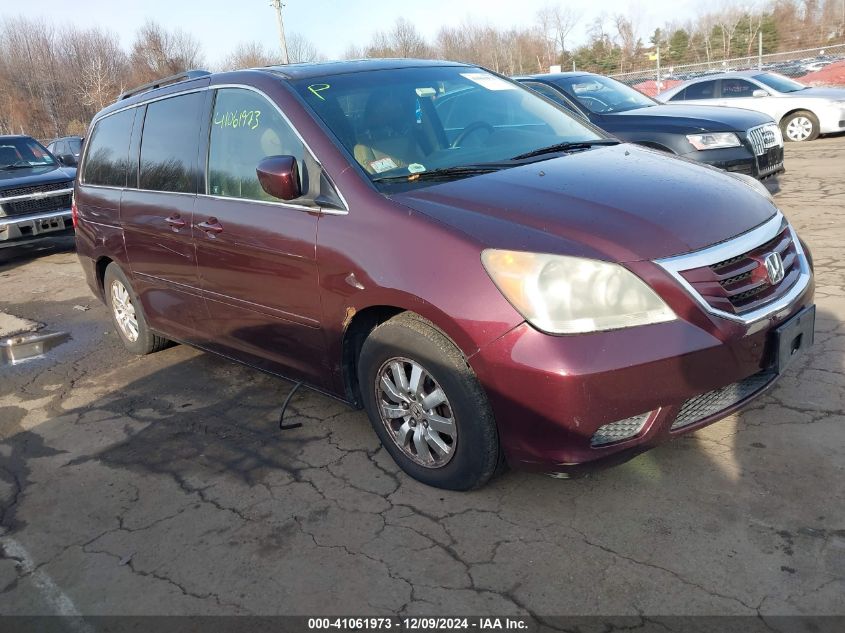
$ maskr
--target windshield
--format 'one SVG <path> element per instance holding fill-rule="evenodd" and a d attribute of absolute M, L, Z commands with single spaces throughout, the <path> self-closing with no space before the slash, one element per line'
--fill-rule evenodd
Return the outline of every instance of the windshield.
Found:
<path fill-rule="evenodd" d="M 24 137 L 20 138 L 10 138 L 0 138 L 0 169 L 48 166 L 55 166 L 55 161 L 46 149 L 33 139 Z"/>
<path fill-rule="evenodd" d="M 418 185 L 424 181 L 425 172 L 451 170 L 457 176 L 459 167 L 495 166 L 501 168 L 520 164 L 513 157 L 561 143 L 580 143 L 604 139 L 601 133 L 579 122 L 559 108 L 521 86 L 477 68 L 435 66 L 359 72 L 301 80 L 292 84 L 372 179 L 383 183 L 393 177 L 414 175 Z M 472 175 L 468 169 L 461 176 Z"/>
<path fill-rule="evenodd" d="M 562 78 L 554 82 L 592 113 L 616 113 L 656 105 L 655 101 L 634 89 L 622 83 L 608 77 L 588 75 Z"/>
<path fill-rule="evenodd" d="M 795 92 L 808 87 L 782 75 L 771 73 L 764 73 L 754 76 L 753 78 L 778 92 L 785 93 Z"/>

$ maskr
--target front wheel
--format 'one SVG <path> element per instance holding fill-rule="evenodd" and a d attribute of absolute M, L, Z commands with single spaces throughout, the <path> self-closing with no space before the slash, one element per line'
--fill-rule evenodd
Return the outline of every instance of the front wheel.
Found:
<path fill-rule="evenodd" d="M 806 111 L 798 111 L 785 116 L 781 123 L 781 128 L 785 139 L 791 142 L 801 142 L 814 140 L 818 137 L 820 128 L 819 122 L 817 118 L 812 112 Z"/>
<path fill-rule="evenodd" d="M 500 458 L 498 435 L 492 412 L 483 389 L 462 354 L 447 337 L 422 318 L 404 312 L 375 328 L 365 341 L 359 358 L 358 369 L 361 395 L 372 425 L 385 448 L 404 471 L 421 482 L 444 489 L 465 490 L 481 487 L 496 471 Z"/>

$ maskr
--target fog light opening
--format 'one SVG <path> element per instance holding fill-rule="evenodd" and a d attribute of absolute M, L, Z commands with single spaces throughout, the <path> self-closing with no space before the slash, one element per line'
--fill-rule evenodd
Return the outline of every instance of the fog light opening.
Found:
<path fill-rule="evenodd" d="M 652 411 L 607 424 L 600 427 L 592 437 L 590 443 L 592 447 L 604 446 L 615 443 L 635 437 L 642 431 L 650 417 L 652 413 Z"/>

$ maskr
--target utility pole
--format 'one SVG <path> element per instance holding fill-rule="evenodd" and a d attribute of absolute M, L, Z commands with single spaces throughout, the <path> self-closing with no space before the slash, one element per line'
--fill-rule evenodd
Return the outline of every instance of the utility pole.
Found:
<path fill-rule="evenodd" d="M 762 70 L 762 63 L 763 47 L 762 30 L 758 30 L 758 70 Z"/>
<path fill-rule="evenodd" d="M 660 45 L 659 40 L 656 46 L 656 86 L 659 93 L 661 89 L 661 60 Z"/>
<path fill-rule="evenodd" d="M 286 64 L 290 63 L 289 58 L 284 26 L 282 11 L 284 4 L 279 0 L 271 0 L 270 5 L 276 10 L 279 33 L 281 47 L 283 58 L 283 63 Z"/>

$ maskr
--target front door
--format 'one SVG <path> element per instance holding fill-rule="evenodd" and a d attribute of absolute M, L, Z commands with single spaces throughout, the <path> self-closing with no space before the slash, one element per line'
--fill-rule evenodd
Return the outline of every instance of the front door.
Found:
<path fill-rule="evenodd" d="M 216 93 L 209 137 L 206 195 L 200 196 L 193 216 L 199 275 L 208 310 L 207 346 L 236 359 L 317 385 L 327 384 L 329 373 L 325 367 L 325 347 L 320 325 L 321 315 L 316 256 L 317 209 L 271 197 L 261 188 L 256 175 L 257 164 L 266 156 L 291 155 L 297 158 L 304 191 L 309 188 L 305 155 L 306 149 L 278 108 L 259 93 L 245 88 L 222 88 Z"/>
<path fill-rule="evenodd" d="M 166 335 L 193 342 L 197 342 L 197 318 L 205 309 L 197 276 L 193 224 L 198 179 L 197 159 L 202 113 L 205 106 L 206 92 L 194 92 L 157 101 L 139 109 L 136 119 L 136 131 L 140 129 L 139 121 L 143 120 L 138 173 L 130 172 L 130 182 L 121 199 L 121 219 L 124 230 L 127 256 L 138 294 L 151 327 Z"/>

